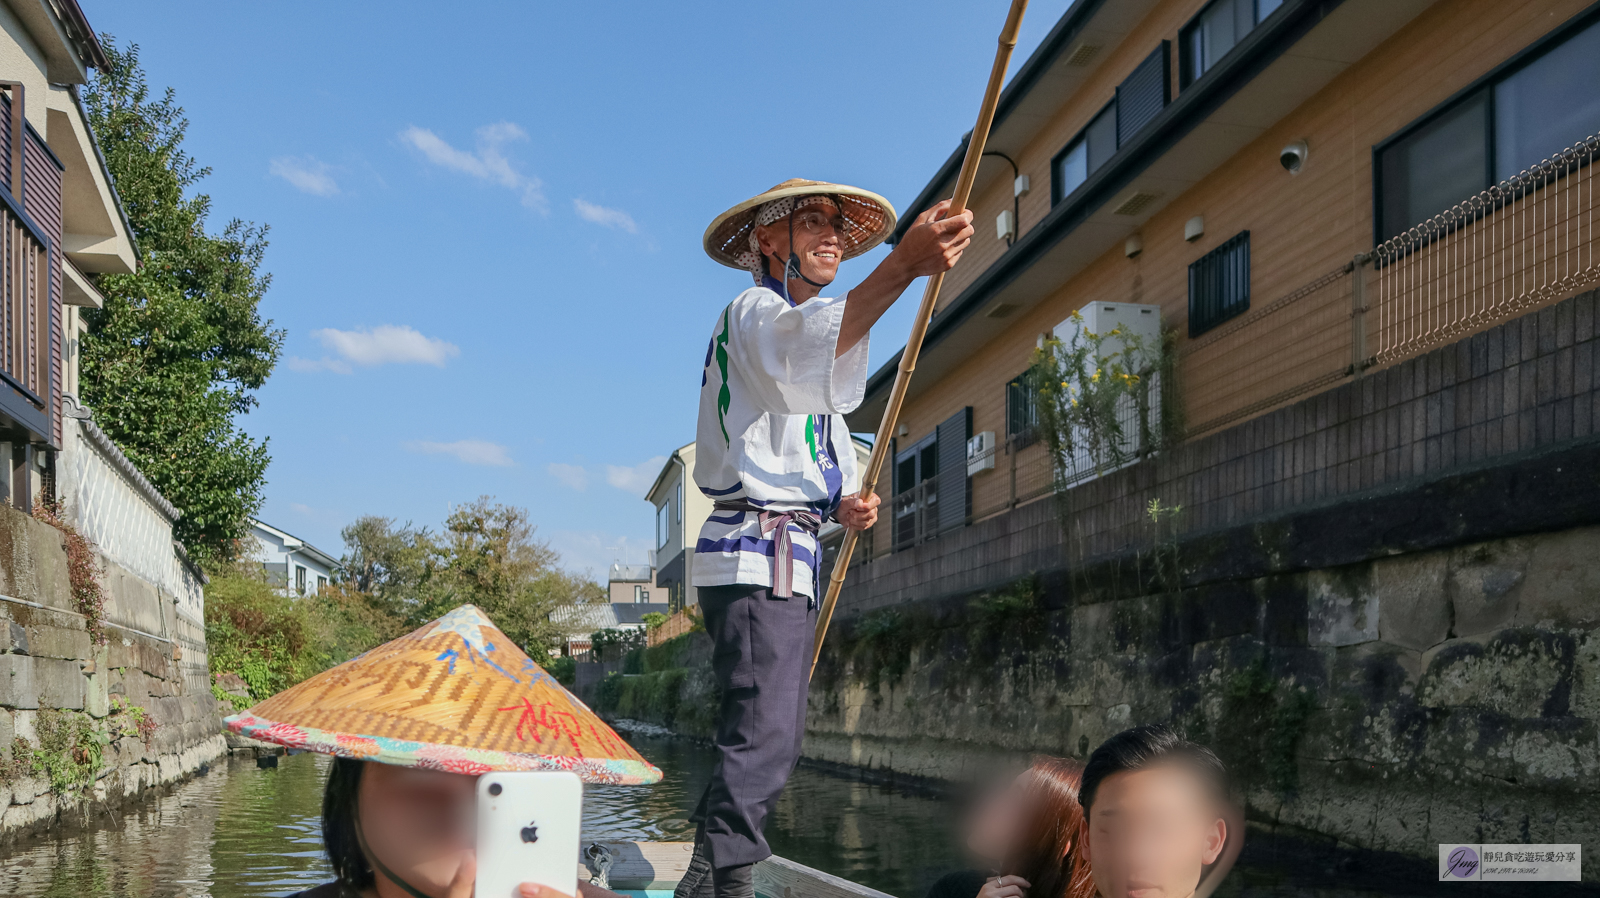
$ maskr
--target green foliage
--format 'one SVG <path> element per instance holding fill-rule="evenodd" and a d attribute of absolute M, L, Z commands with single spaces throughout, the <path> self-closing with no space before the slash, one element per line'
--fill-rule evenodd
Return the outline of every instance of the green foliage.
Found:
<path fill-rule="evenodd" d="M 100 274 L 95 281 L 106 298 L 105 308 L 84 310 L 88 331 L 82 345 L 82 397 L 95 412 L 95 420 L 182 513 L 173 531 L 197 559 L 207 566 L 234 557 L 259 506 L 268 457 L 266 440 L 254 441 L 236 426 L 236 417 L 247 412 L 278 359 L 285 333 L 260 317 L 258 307 L 271 279 L 259 270 L 266 247 L 266 228 L 233 219 L 219 233 L 206 230 L 211 198 L 193 189 L 209 172 L 183 150 L 187 122 L 171 88 L 154 98 L 139 63 L 138 46 L 119 48 L 109 34 L 101 38 L 111 64 L 83 91 L 84 105 L 142 253 L 142 264 L 134 274 Z"/>
<path fill-rule="evenodd" d="M 571 656 L 558 656 L 553 658 L 545 665 L 545 669 L 560 683 L 569 690 L 575 688 L 576 662 Z"/>
<path fill-rule="evenodd" d="M 994 659 L 991 650 L 1003 640 L 1012 639 L 1027 647 L 1038 646 L 1045 631 L 1045 612 L 1041 602 L 1040 587 L 1036 576 L 1029 576 L 1016 581 L 997 591 L 985 593 L 969 602 L 969 645 L 978 650 L 967 653 L 970 664 L 989 665 Z"/>
<path fill-rule="evenodd" d="M 254 701 L 262 700 L 327 667 L 327 658 L 316 650 L 318 641 L 308 600 L 282 596 L 264 580 L 233 574 L 213 578 L 206 588 L 205 616 L 211 674 L 232 672 L 244 680 Z"/>
<path fill-rule="evenodd" d="M 620 702 L 625 679 L 622 674 L 614 672 L 609 674 L 596 686 L 595 697 L 595 710 L 601 713 L 610 713 L 615 711 Z"/>
<path fill-rule="evenodd" d="M 93 544 L 84 536 L 62 515 L 59 501 L 36 506 L 33 513 L 35 518 L 59 530 L 67 557 L 69 582 L 77 612 L 85 616 L 86 626 L 93 644 L 104 645 L 107 641 L 104 629 L 105 600 L 100 581 L 103 570 Z"/>
<path fill-rule="evenodd" d="M 213 683 L 211 687 L 211 691 L 214 698 L 238 712 L 250 707 L 253 703 L 252 698 L 231 694 L 218 685 Z"/>
<path fill-rule="evenodd" d="M 1265 784 L 1282 795 L 1293 792 L 1298 784 L 1298 749 L 1316 705 L 1309 691 L 1274 677 L 1268 669 L 1266 658 L 1262 658 L 1227 677 L 1223 683 L 1221 715 L 1217 725 L 1214 748 L 1227 764 L 1234 779 L 1239 782 Z"/>
<path fill-rule="evenodd" d="M 128 702 L 124 696 L 111 696 L 110 709 L 106 724 L 110 738 L 137 737 L 148 747 L 158 725 L 145 708 Z"/>
<path fill-rule="evenodd" d="M 603 661 L 607 659 L 627 658 L 630 653 L 645 647 L 647 639 L 645 632 L 637 629 L 629 630 L 614 628 L 607 628 L 591 633 L 591 646 L 596 660 Z"/>
<path fill-rule="evenodd" d="M 1177 537 L 1177 520 L 1182 511 L 1182 505 L 1166 505 L 1158 498 L 1149 501 L 1145 510 L 1154 531 L 1151 556 L 1155 567 L 1155 582 L 1166 592 L 1175 592 L 1182 587 L 1182 572 L 1180 552 Z"/>
<path fill-rule="evenodd" d="M 548 618 L 557 605 L 603 600 L 604 590 L 596 582 L 560 570 L 558 552 L 537 538 L 524 508 L 496 503 L 490 496 L 454 508 L 439 533 L 375 516 L 363 517 L 342 532 L 346 545 L 342 586 L 347 593 L 365 596 L 370 613 L 404 622 L 397 635 L 434 619 L 462 604 L 476 604 L 514 641 L 534 658 L 558 643 L 564 633 Z"/>
<path fill-rule="evenodd" d="M 641 621 L 647 631 L 654 631 L 664 624 L 670 619 L 669 615 L 659 612 L 650 612 L 641 616 Z"/>
<path fill-rule="evenodd" d="M 1054 462 L 1058 491 L 1064 491 L 1087 476 L 1115 469 L 1139 456 L 1174 445 L 1180 434 L 1180 414 L 1173 385 L 1176 333 L 1166 332 L 1154 345 L 1118 328 L 1102 335 L 1083 328 L 1071 342 L 1052 338 L 1035 352 L 1028 378 L 1038 393 L 1038 411 L 1041 431 L 1046 437 Z M 1075 311 L 1071 319 L 1081 328 L 1083 317 Z M 1151 415 L 1152 404 L 1159 404 L 1159 415 Z M 1130 422 L 1137 430 L 1128 433 Z"/>
<path fill-rule="evenodd" d="M 9 786 L 19 779 L 30 775 L 33 770 L 33 748 L 23 737 L 14 737 L 10 745 L 0 751 L 0 786 Z"/>
<path fill-rule="evenodd" d="M 860 671 L 864 671 L 869 690 L 876 693 L 886 679 L 891 686 L 897 685 L 909 669 L 912 647 L 915 640 L 910 619 L 895 609 L 882 609 L 863 616 L 853 629 L 850 642 L 851 655 Z"/>
<path fill-rule="evenodd" d="M 93 784 L 104 763 L 103 749 L 108 742 L 107 737 L 87 714 L 70 710 L 40 709 L 35 724 L 39 744 L 32 752 L 32 773 L 48 780 L 52 791 L 58 795 L 70 795 L 80 793 Z"/>

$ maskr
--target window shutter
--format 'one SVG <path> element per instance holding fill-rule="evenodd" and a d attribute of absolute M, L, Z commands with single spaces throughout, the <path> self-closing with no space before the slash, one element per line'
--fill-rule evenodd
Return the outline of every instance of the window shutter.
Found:
<path fill-rule="evenodd" d="M 1169 42 L 1163 41 L 1161 45 L 1135 69 L 1117 89 L 1117 124 L 1118 146 L 1126 145 L 1142 127 L 1159 114 L 1170 99 L 1170 80 L 1168 66 Z"/>
<path fill-rule="evenodd" d="M 938 462 L 937 485 L 938 500 L 937 504 L 938 528 L 941 532 L 966 525 L 969 510 L 968 478 L 966 472 L 966 443 L 971 434 L 971 407 L 966 407 L 937 427 Z"/>

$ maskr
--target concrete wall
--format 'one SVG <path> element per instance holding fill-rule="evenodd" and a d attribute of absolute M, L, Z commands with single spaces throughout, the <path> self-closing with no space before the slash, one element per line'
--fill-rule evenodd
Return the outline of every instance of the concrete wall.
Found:
<path fill-rule="evenodd" d="M 80 711 L 103 723 L 115 697 L 144 708 L 157 725 L 148 744 L 136 737 L 117 738 L 105 750 L 105 764 L 88 796 L 49 795 L 48 784 L 30 776 L 0 783 L 0 840 L 43 829 L 88 808 L 91 797 L 100 811 L 134 797 L 146 787 L 178 781 L 225 751 L 218 706 L 210 691 L 204 624 L 186 611 L 183 601 L 108 561 L 100 578 L 106 599 L 105 645 L 93 645 L 85 617 L 75 610 L 61 535 L 57 530 L 9 508 L 0 508 L 0 745 L 9 748 L 15 736 L 34 741 L 39 713 L 47 708 Z"/>
<path fill-rule="evenodd" d="M 1600 527 L 1589 526 L 1380 557 L 1316 569 L 1209 578 L 1168 592 L 1153 587 L 1169 559 L 1158 556 L 1044 577 L 1006 592 L 915 603 L 856 618 L 833 634 L 811 689 L 806 756 L 881 771 L 952 780 L 974 779 L 998 762 L 1040 752 L 1083 758 L 1108 736 L 1136 723 L 1171 722 L 1216 748 L 1247 787 L 1249 818 L 1266 829 L 1328 843 L 1427 859 L 1446 841 L 1594 843 L 1600 832 Z M 1173 556 L 1184 568 L 1205 546 L 1179 542 Z M 1600 876 L 1600 863 L 1590 859 L 1583 876 Z"/>

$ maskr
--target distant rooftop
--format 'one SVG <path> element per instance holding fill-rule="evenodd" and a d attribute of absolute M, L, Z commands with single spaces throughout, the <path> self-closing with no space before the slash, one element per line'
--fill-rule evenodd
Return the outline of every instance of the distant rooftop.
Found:
<path fill-rule="evenodd" d="M 608 580 L 612 582 L 649 582 L 652 578 L 652 567 L 647 564 L 636 565 L 612 564 L 610 570 Z"/>

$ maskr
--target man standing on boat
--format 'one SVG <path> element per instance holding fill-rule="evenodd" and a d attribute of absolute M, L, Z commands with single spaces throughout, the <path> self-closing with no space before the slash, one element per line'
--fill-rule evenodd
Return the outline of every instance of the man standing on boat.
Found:
<path fill-rule="evenodd" d="M 817 298 L 835 280 L 840 262 L 873 249 L 894 230 L 897 215 L 887 200 L 867 190 L 794 178 L 737 205 L 713 220 L 703 239 L 707 253 L 721 264 L 749 271 L 756 283 L 718 313 L 704 361 L 694 479 L 716 505 L 695 546 L 693 581 L 714 649 L 713 666 L 722 695 L 715 770 L 693 818 L 698 825 L 693 858 L 676 898 L 753 898 L 752 866 L 771 854 L 762 829 L 799 757 L 818 603 L 821 598 L 819 527 L 829 519 L 856 530 L 876 523 L 879 497 L 860 497 L 854 450 L 843 416 L 862 402 L 867 374 L 869 329 L 915 279 L 951 269 L 972 237 L 971 212 L 945 218 L 946 202 L 920 216 L 885 260 L 858 286 L 835 299 Z"/>

